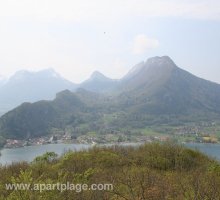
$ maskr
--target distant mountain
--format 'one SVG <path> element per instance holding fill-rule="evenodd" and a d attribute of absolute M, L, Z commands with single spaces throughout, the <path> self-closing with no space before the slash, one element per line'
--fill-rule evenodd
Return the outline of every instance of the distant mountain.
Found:
<path fill-rule="evenodd" d="M 57 73 L 52 69 L 48 69 L 37 72 L 31 72 L 23 70 L 15 73 L 5 84 L 0 87 L 0 112 L 4 112 L 9 110 L 15 107 L 24 102 L 33 102 L 41 100 L 46 100 L 53 99 L 56 93 L 62 90 L 69 89 L 75 89 L 76 85 L 71 82 L 64 79 Z"/>
<path fill-rule="evenodd" d="M 157 87 L 158 87 L 164 84 L 168 78 L 169 78 L 172 71 L 176 66 L 170 58 L 166 56 L 162 56 L 164 57 L 157 57 L 151 58 L 149 59 L 145 62 L 140 63 L 132 68 L 120 81 L 120 83 L 116 89 L 120 92 L 124 92 L 128 91 L 130 92 L 133 90 L 144 90 L 145 93 L 149 93 L 155 91 Z"/>
<path fill-rule="evenodd" d="M 167 56 L 157 57 L 148 59 L 141 67 L 138 72 L 131 74 L 129 79 L 123 78 L 118 88 L 120 92 L 119 96 L 122 102 L 132 107 L 132 104 L 136 106 L 136 111 L 157 114 L 171 114 L 194 113 L 194 111 L 201 112 L 207 112 L 220 113 L 220 85 L 197 77 L 177 67 L 175 63 Z"/>
<path fill-rule="evenodd" d="M 82 83 L 81 83 L 79 87 L 94 92 L 101 92 L 105 93 L 109 91 L 115 87 L 117 85 L 118 81 L 118 80 L 111 79 L 105 76 L 101 73 L 97 71 L 95 71 L 88 80 L 87 80 Z"/>
<path fill-rule="evenodd" d="M 90 90 L 92 90 L 92 82 L 96 92 L 88 91 L 85 89 L 79 89 L 75 92 L 65 91 L 57 94 L 56 98 L 52 101 L 42 101 L 31 104 L 26 103 L 7 113 L 0 118 L 0 135 L 13 138 L 25 138 L 37 136 L 41 134 L 53 133 L 55 129 L 64 132 L 69 132 L 73 134 L 82 134 L 94 130 L 103 133 L 113 130 L 142 128 L 151 125 L 172 124 L 182 124 L 190 122 L 195 122 L 219 120 L 220 116 L 220 85 L 197 77 L 188 72 L 181 69 L 167 56 L 151 58 L 137 65 L 126 75 L 115 83 L 96 71 L 87 83 Z M 110 82 L 112 92 L 103 93 L 110 88 L 105 86 L 100 89 L 101 93 L 96 93 L 100 82 L 109 82 Z"/>

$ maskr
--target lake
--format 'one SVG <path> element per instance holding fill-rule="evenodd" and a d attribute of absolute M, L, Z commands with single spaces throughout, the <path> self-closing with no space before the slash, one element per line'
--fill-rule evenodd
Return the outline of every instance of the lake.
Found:
<path fill-rule="evenodd" d="M 22 161 L 26 161 L 30 162 L 31 161 L 37 156 L 41 155 L 47 152 L 51 152 L 52 151 L 60 155 L 71 149 L 72 150 L 77 151 L 85 149 L 87 149 L 92 146 L 91 145 L 83 144 L 46 144 L 48 145 L 29 146 L 18 148 L 7 149 L 7 148 L 1 150 L 0 163 L 3 164 L 9 164 L 13 162 Z"/>
<path fill-rule="evenodd" d="M 220 144 L 203 143 L 188 143 L 190 144 L 186 144 L 186 146 L 200 151 L 220 161 Z"/>
<path fill-rule="evenodd" d="M 66 152 L 66 151 L 71 150 L 77 151 L 90 148 L 93 145 L 85 144 L 46 144 L 48 145 L 30 146 L 25 147 L 10 149 L 3 149 L 1 150 L 0 163 L 4 165 L 5 164 L 9 164 L 13 162 L 23 161 L 22 160 L 30 162 L 31 161 L 37 156 L 44 154 L 44 153 L 52 151 L 60 155 Z M 212 157 L 217 159 L 220 160 L 220 144 L 210 144 L 194 143 L 190 143 L 192 144 L 187 144 L 185 145 L 191 148 L 196 149 L 197 149 Z M 126 144 L 126 143 L 122 145 L 138 145 L 133 143 L 129 144 Z"/>

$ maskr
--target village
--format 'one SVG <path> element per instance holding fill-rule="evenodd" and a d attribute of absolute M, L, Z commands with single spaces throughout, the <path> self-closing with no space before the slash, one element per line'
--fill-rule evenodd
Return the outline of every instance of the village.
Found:
<path fill-rule="evenodd" d="M 77 144 L 89 144 L 93 145 L 100 144 L 109 144 L 132 143 L 142 143 L 157 142 L 161 142 L 171 140 L 181 143 L 220 143 L 220 139 L 216 133 L 219 131 L 219 127 L 214 129 L 215 125 L 211 124 L 209 126 L 205 126 L 206 127 L 213 128 L 208 131 L 204 131 L 204 126 L 185 126 L 175 128 L 172 133 L 168 134 L 127 134 L 123 132 L 115 131 L 110 132 L 112 133 L 106 134 L 96 134 L 95 132 L 91 132 L 83 135 L 76 136 L 68 132 L 61 134 L 53 134 L 49 136 L 44 136 L 36 138 L 30 138 L 26 140 L 11 139 L 7 139 L 4 148 L 15 148 L 27 146 L 31 146 L 40 145 L 60 143 Z"/>
<path fill-rule="evenodd" d="M 156 141 L 164 141 L 168 140 L 169 137 L 165 136 L 161 137 L 162 136 L 127 136 L 123 134 L 117 134 L 119 135 L 111 134 L 107 134 L 100 136 L 84 135 L 76 137 L 69 135 L 64 135 L 60 136 L 60 135 L 45 136 L 36 138 L 32 138 L 27 140 L 7 139 L 4 148 L 15 148 L 27 146 L 45 145 L 48 144 L 64 143 L 73 144 L 89 144 L 93 145 L 100 144 L 110 144 L 131 143 L 144 143 Z"/>

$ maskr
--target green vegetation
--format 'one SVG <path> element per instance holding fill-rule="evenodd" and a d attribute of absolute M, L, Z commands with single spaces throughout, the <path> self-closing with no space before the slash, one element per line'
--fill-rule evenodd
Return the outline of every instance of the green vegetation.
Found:
<path fill-rule="evenodd" d="M 30 200 L 73 200 L 103 200 L 134 200 L 138 199 L 163 200 L 178 200 L 211 199 L 215 200 L 220 199 L 220 164 L 216 161 L 211 159 L 199 152 L 178 145 L 174 143 L 152 143 L 136 147 L 124 147 L 120 146 L 104 147 L 95 147 L 89 150 L 78 152 L 68 152 L 58 159 L 56 153 L 50 152 L 38 157 L 31 163 L 22 162 L 0 167 L 1 180 L 0 181 L 0 199 L 5 200 L 21 200 L 19 199 Z M 57 190 L 46 191 L 16 190 L 5 190 L 5 183 L 29 183 L 33 185 L 37 183 L 53 184 L 58 183 L 64 183 L 87 184 L 104 183 L 113 184 L 113 190 L 87 190 L 79 192 L 71 190 L 61 192 Z"/>
<path fill-rule="evenodd" d="M 32 104 L 28 103 L 25 103 L 4 115 L 0 119 L 0 140 L 3 145 L 5 141 L 3 138 L 10 139 L 26 139 L 56 134 L 60 135 L 68 133 L 75 138 L 82 135 L 91 135 L 92 131 L 96 135 L 100 136 L 112 133 L 121 133 L 128 136 L 139 136 L 137 135 L 149 136 L 174 135 L 178 131 L 177 129 L 185 126 L 203 128 L 200 132 L 203 134 L 214 134 L 220 131 L 219 124 L 205 126 L 203 123 L 207 123 L 212 124 L 212 121 L 215 121 L 215 117 L 210 117 L 211 121 L 203 121 L 191 115 L 186 116 L 182 114 L 178 115 L 153 115 L 144 110 L 140 111 L 135 105 L 132 109 L 126 105 L 126 100 L 115 97 L 109 100 L 106 96 L 93 93 L 83 90 L 73 93 L 69 91 L 64 91 L 58 94 L 55 100 L 51 101 L 40 101 Z M 192 139 L 184 137 L 179 140 L 182 141 L 187 141 Z M 190 136 L 194 137 L 193 141 L 196 141 L 195 134 Z M 184 134 L 188 134 L 188 131 L 183 130 Z M 186 117 L 189 121 L 183 121 Z"/>

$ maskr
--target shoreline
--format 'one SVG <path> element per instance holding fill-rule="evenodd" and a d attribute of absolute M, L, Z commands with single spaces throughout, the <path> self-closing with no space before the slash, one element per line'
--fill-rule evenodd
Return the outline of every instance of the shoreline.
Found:
<path fill-rule="evenodd" d="M 93 145 L 91 144 L 74 144 L 58 143 L 48 144 L 42 145 L 28 146 L 17 148 L 8 148 L 2 149 L 0 159 L 0 165 L 5 165 L 18 162 L 32 162 L 36 157 L 44 154 L 47 152 L 53 152 L 57 154 L 58 156 L 62 156 L 64 154 L 69 151 L 82 151 L 87 150 L 94 147 L 95 146 L 99 147 L 106 146 L 106 147 L 115 145 L 128 146 L 139 147 L 137 146 L 142 145 L 145 143 L 120 142 L 122 143 L 110 143 Z M 206 143 L 187 143 L 183 144 L 180 144 L 186 147 L 194 150 L 198 150 L 203 153 L 204 153 L 208 156 L 220 161 L 220 144 Z"/>
<path fill-rule="evenodd" d="M 29 147 L 43 146 L 50 145 L 62 144 L 71 145 L 89 145 L 93 146 L 108 145 L 120 145 L 139 144 L 150 143 L 154 141 L 149 142 L 149 141 L 138 142 L 136 141 L 126 141 L 124 142 L 115 142 L 97 143 L 89 143 L 71 142 L 55 142 L 51 143 L 35 144 L 19 146 L 9 147 L 1 147 L 0 150 L 0 157 L 1 155 L 1 150 L 8 149 L 15 149 Z M 200 144 L 204 145 L 205 144 L 220 145 L 220 143 L 219 142 L 215 143 L 209 142 L 176 142 L 179 144 L 184 144 L 182 145 L 189 144 Z"/>

